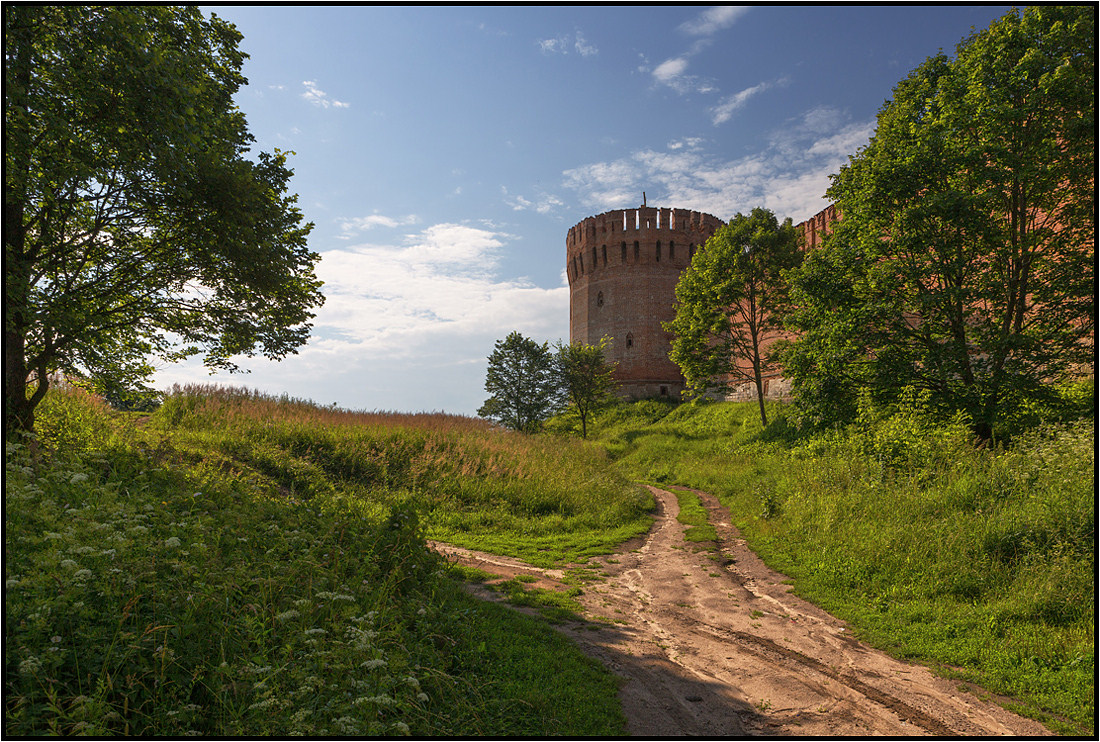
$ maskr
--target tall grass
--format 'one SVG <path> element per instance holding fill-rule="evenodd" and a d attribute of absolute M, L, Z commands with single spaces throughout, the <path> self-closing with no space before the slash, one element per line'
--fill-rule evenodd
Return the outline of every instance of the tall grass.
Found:
<path fill-rule="evenodd" d="M 713 492 L 728 506 L 747 540 L 766 560 L 795 579 L 795 590 L 853 623 L 863 637 L 897 655 L 930 663 L 944 672 L 1014 698 L 1018 709 L 1069 735 L 1095 731 L 1095 428 L 1092 420 L 1042 425 L 1017 433 L 1010 447 L 975 448 L 963 420 L 936 419 L 920 399 L 912 395 L 894 409 L 878 410 L 865 403 L 858 423 L 846 430 L 803 436 L 788 427 L 778 405 L 768 415 L 777 421 L 762 431 L 752 404 L 689 404 L 669 409 L 657 421 L 633 426 L 625 410 L 604 427 L 604 442 L 624 471 L 651 481 L 682 484 Z"/>
<path fill-rule="evenodd" d="M 270 400 L 239 392 L 180 395 L 136 426 L 119 423 L 98 401 L 73 390 L 51 394 L 42 408 L 38 451 L 13 440 L 6 447 L 4 653 L 5 735 L 63 734 L 168 736 L 321 735 L 513 736 L 518 734 L 621 735 L 623 723 L 613 678 L 554 633 L 531 619 L 472 601 L 447 574 L 446 566 L 423 542 L 425 509 L 414 496 L 430 489 L 420 473 L 473 466 L 448 459 L 438 466 L 404 464 L 400 454 L 441 457 L 426 441 L 470 425 L 461 421 L 412 419 L 395 434 L 382 423 L 354 438 L 360 456 L 349 462 L 313 450 L 343 452 L 353 428 L 341 413 L 290 400 Z M 493 477 L 495 452 L 492 431 L 482 430 L 489 443 L 476 476 Z M 371 472 L 367 486 L 326 474 L 329 470 Z M 306 425 L 314 425 L 319 442 L 310 446 Z"/>
<path fill-rule="evenodd" d="M 288 495 L 305 502 L 318 495 L 347 497 L 377 506 L 409 501 L 420 513 L 430 538 L 516 556 L 544 565 L 611 551 L 617 544 L 646 531 L 651 522 L 652 497 L 611 468 L 601 450 L 575 440 L 521 435 L 492 426 L 484 420 L 440 414 L 361 413 L 318 407 L 305 402 L 272 398 L 237 389 L 193 387 L 175 390 L 153 419 L 202 451 L 219 451 L 241 471 L 252 471 L 275 479 Z"/>

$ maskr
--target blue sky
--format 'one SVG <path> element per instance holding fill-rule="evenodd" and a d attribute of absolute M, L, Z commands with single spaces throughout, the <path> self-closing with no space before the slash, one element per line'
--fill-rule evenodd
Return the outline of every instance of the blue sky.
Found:
<path fill-rule="evenodd" d="M 155 379 L 158 388 L 181 382 L 233 384 L 358 410 L 441 411 L 473 415 L 485 398 L 484 374 L 494 342 L 514 330 L 540 341 L 568 340 L 568 290 L 564 275 L 566 230 L 585 217 L 609 210 L 647 204 L 701 210 L 724 219 L 761 205 L 798 222 L 823 209 L 828 177 L 869 139 L 877 112 L 901 78 L 940 48 L 952 55 L 959 40 L 1008 12 L 1008 6 L 937 6 L 430 6 L 205 6 L 241 30 L 249 84 L 236 97 L 261 150 L 293 150 L 291 189 L 314 228 L 310 238 L 327 300 L 316 316 L 311 342 L 280 363 L 245 358 L 248 375 L 210 375 L 196 361 L 161 368 Z"/>

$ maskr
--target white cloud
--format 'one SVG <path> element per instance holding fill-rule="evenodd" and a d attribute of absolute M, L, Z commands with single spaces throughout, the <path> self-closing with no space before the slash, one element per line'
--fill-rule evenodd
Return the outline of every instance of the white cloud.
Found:
<path fill-rule="evenodd" d="M 302 85 L 305 87 L 305 92 L 302 93 L 302 97 L 316 106 L 324 108 L 334 107 L 337 108 L 346 108 L 351 105 L 348 103 L 329 98 L 327 94 L 318 88 L 316 81 L 303 81 Z"/>
<path fill-rule="evenodd" d="M 797 224 L 827 206 L 824 196 L 831 175 L 868 140 L 874 129 L 874 121 L 850 122 L 841 110 L 819 108 L 808 111 L 773 134 L 764 152 L 728 161 L 709 156 L 698 139 L 671 143 L 662 151 L 647 149 L 613 161 L 592 163 L 563 172 L 563 186 L 577 193 L 583 202 L 597 212 L 637 206 L 643 189 L 648 193 L 648 202 L 699 210 L 726 219 L 760 205 L 773 210 L 781 219 L 789 215 Z"/>
<path fill-rule="evenodd" d="M 653 76 L 658 82 L 666 84 L 672 84 L 676 78 L 680 77 L 688 67 L 688 60 L 682 57 L 669 59 L 657 66 L 653 71 Z"/>
<path fill-rule="evenodd" d="M 693 36 L 709 36 L 732 25 L 749 10 L 749 6 L 717 6 L 708 9 L 695 18 L 685 22 L 679 27 L 681 31 Z"/>
<path fill-rule="evenodd" d="M 317 310 L 310 342 L 282 362 L 242 358 L 242 365 L 252 370 L 247 376 L 209 375 L 196 361 L 161 369 L 155 380 L 160 389 L 175 383 L 213 383 L 237 385 L 361 409 L 444 410 L 472 415 L 486 396 L 482 390 L 486 360 L 495 342 L 514 330 L 540 341 L 568 338 L 568 289 L 563 270 L 560 285 L 544 289 L 525 279 L 507 279 L 500 276 L 498 254 L 514 237 L 499 230 L 459 224 L 435 224 L 391 244 L 365 244 L 324 252 L 315 272 L 324 282 L 325 304 Z"/>
<path fill-rule="evenodd" d="M 409 237 L 400 245 L 366 245 L 324 252 L 316 273 L 325 283 L 326 302 L 314 320 L 315 333 L 326 339 L 310 345 L 319 353 L 333 351 L 390 358 L 409 357 L 437 349 L 442 343 L 467 356 L 470 349 L 485 344 L 470 341 L 502 337 L 514 328 L 541 336 L 560 323 L 561 307 L 568 305 L 568 288 L 542 289 L 525 280 L 504 280 L 498 277 L 498 251 L 511 237 L 505 233 L 458 224 L 438 224 Z"/>
<path fill-rule="evenodd" d="M 788 81 L 787 77 L 776 81 L 766 81 L 724 98 L 711 111 L 713 124 L 717 126 L 729 120 L 735 112 L 746 104 L 748 100 L 758 94 L 778 85 L 785 85 Z"/>
<path fill-rule="evenodd" d="M 391 228 L 414 224 L 418 221 L 416 215 L 409 215 L 404 217 L 396 218 L 378 214 L 362 217 L 342 218 L 338 220 L 342 232 L 337 237 L 338 239 L 347 240 L 375 227 Z"/>
<path fill-rule="evenodd" d="M 535 197 L 534 201 L 517 194 L 511 194 L 502 186 L 502 196 L 505 203 L 515 211 L 525 211 L 530 210 L 542 214 L 549 214 L 559 207 L 564 206 L 564 202 L 554 195 L 540 192 Z"/>
<path fill-rule="evenodd" d="M 541 51 L 546 54 L 568 54 L 572 51 L 584 57 L 598 55 L 598 49 L 587 41 L 581 31 L 577 30 L 573 35 L 566 35 L 541 40 L 537 42 Z"/>
<path fill-rule="evenodd" d="M 652 76 L 657 84 L 668 86 L 677 92 L 682 94 L 692 92 L 706 94 L 716 92 L 717 88 L 711 80 L 686 73 L 689 64 L 688 59 L 691 54 L 686 54 L 679 57 L 671 58 L 663 62 L 653 69 Z"/>
<path fill-rule="evenodd" d="M 690 58 L 700 53 L 710 45 L 714 34 L 734 24 L 749 8 L 745 6 L 719 6 L 710 8 L 691 20 L 685 22 L 678 28 L 683 32 L 698 39 L 681 55 L 667 59 L 651 71 L 656 84 L 668 86 L 679 93 L 710 93 L 717 92 L 717 88 L 710 80 L 686 74 Z"/>

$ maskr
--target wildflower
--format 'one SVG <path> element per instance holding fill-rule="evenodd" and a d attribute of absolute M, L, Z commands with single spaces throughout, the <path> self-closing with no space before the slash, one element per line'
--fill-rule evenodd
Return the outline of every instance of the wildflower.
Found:
<path fill-rule="evenodd" d="M 361 663 L 361 666 L 369 670 L 376 669 L 380 667 L 385 667 L 388 663 L 383 659 L 372 659 Z"/>
<path fill-rule="evenodd" d="M 60 566 L 63 568 L 70 569 L 77 567 L 78 565 L 76 562 L 70 559 L 65 559 L 60 562 Z"/>
<path fill-rule="evenodd" d="M 35 656 L 32 655 L 19 663 L 19 673 L 22 675 L 35 675 L 42 667 L 42 662 Z"/>
<path fill-rule="evenodd" d="M 350 736 L 355 736 L 360 734 L 360 731 L 355 719 L 351 717 L 344 716 L 337 719 L 333 722 L 340 734 Z"/>
<path fill-rule="evenodd" d="M 328 633 L 325 629 L 317 628 L 306 629 L 305 634 L 308 635 L 323 635 Z"/>
<path fill-rule="evenodd" d="M 417 695 L 417 699 L 426 704 L 429 700 L 429 696 L 423 692 L 419 692 Z"/>
<path fill-rule="evenodd" d="M 166 547 L 171 549 L 178 548 L 181 544 L 180 539 L 174 536 L 166 539 L 164 543 Z"/>
<path fill-rule="evenodd" d="M 394 704 L 393 698 L 387 695 L 380 695 L 368 697 L 362 697 L 355 700 L 353 705 L 363 705 L 369 703 L 373 703 L 382 706 L 390 706 Z"/>
<path fill-rule="evenodd" d="M 407 736 L 410 732 L 408 725 L 403 722 L 397 721 L 392 727 L 399 733 Z"/>
<path fill-rule="evenodd" d="M 415 688 L 419 688 L 419 682 L 415 677 L 409 676 L 404 679 L 404 682 L 411 687 Z"/>
<path fill-rule="evenodd" d="M 73 577 L 74 581 L 82 581 L 94 576 L 90 569 L 79 569 L 74 573 Z"/>
<path fill-rule="evenodd" d="M 56 635 L 52 637 L 51 638 L 51 642 L 57 644 L 55 643 L 59 643 L 62 641 L 62 637 L 57 635 Z"/>
<path fill-rule="evenodd" d="M 81 473 L 75 473 L 70 479 L 70 484 L 77 484 L 86 481 L 89 477 L 85 474 Z"/>
<path fill-rule="evenodd" d="M 280 622 L 284 622 L 291 619 L 299 617 L 300 613 L 294 609 L 290 609 L 275 616 L 275 619 Z"/>

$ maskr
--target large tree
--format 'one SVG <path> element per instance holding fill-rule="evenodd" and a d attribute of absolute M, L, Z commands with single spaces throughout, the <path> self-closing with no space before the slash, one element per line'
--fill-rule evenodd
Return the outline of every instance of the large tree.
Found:
<path fill-rule="evenodd" d="M 874 137 L 834 178 L 828 193 L 844 217 L 821 254 L 792 275 L 795 311 L 789 326 L 805 335 L 787 354 L 786 363 L 801 405 L 825 419 L 861 386 L 886 401 L 905 385 L 927 390 L 944 408 L 968 412 L 976 434 L 986 438 L 1017 403 L 1049 393 L 1049 383 L 1093 362 L 1095 330 L 1096 7 L 1032 6 L 1022 13 L 1016 10 L 960 43 L 954 60 L 942 54 L 930 58 L 899 83 L 879 114 Z M 832 293 L 822 290 L 842 277 L 847 286 Z"/>
<path fill-rule="evenodd" d="M 537 431 L 545 420 L 560 408 L 562 399 L 561 383 L 557 373 L 554 357 L 547 343 L 540 344 L 518 332 L 512 332 L 503 340 L 496 341 L 493 352 L 489 355 L 485 388 L 491 395 L 477 412 L 479 416 L 494 420 L 511 429 L 528 433 Z"/>
<path fill-rule="evenodd" d="M 611 402 L 619 385 L 613 374 L 616 364 L 607 360 L 605 352 L 611 339 L 604 337 L 596 346 L 578 342 L 567 344 L 559 342 L 555 347 L 556 374 L 566 396 L 580 418 L 583 438 L 587 438 L 587 423 L 590 415 Z"/>
<path fill-rule="evenodd" d="M 781 225 L 770 210 L 755 207 L 749 215 L 739 214 L 716 232 L 696 254 L 676 285 L 676 315 L 664 327 L 674 334 L 670 358 L 680 366 L 689 390 L 697 394 L 729 392 L 733 383 L 749 381 L 755 386 L 762 424 L 768 425 L 764 400 L 764 376 L 777 368 L 771 346 L 782 334 L 779 311 L 786 294 L 782 272 L 799 264 L 800 234 L 788 218 Z"/>
<path fill-rule="evenodd" d="M 291 174 L 280 151 L 245 157 L 253 140 L 232 97 L 243 83 L 240 35 L 232 25 L 190 7 L 7 4 L 4 8 L 4 317 L 3 340 L 5 432 L 33 429 L 34 411 L 55 373 L 76 373 L 110 387 L 140 385 L 151 371 L 150 357 L 177 359 L 202 352 L 207 366 L 235 370 L 234 356 L 259 353 L 277 360 L 307 340 L 313 308 L 323 301 L 313 269 L 319 256 L 306 249 L 309 229 L 286 187 Z"/>

